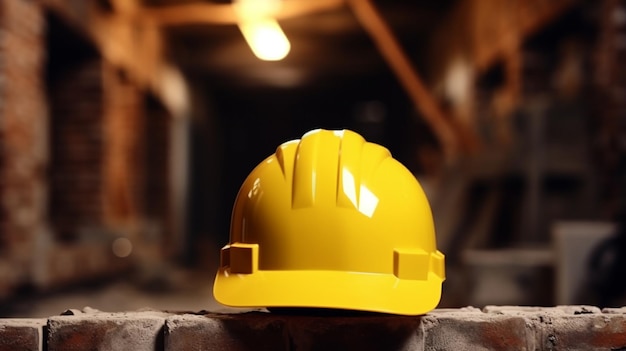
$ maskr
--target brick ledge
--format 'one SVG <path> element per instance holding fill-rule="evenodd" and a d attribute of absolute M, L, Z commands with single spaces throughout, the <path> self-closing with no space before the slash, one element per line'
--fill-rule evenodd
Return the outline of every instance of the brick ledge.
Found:
<path fill-rule="evenodd" d="M 151 350 L 343 350 L 458 350 L 471 349 L 496 350 L 626 350 L 626 307 L 601 309 L 593 306 L 526 307 L 510 306 L 488 306 L 484 308 L 437 309 L 426 315 L 414 317 L 357 313 L 326 314 L 320 313 L 281 314 L 256 311 L 237 314 L 229 313 L 177 313 L 154 311 L 145 311 L 110 313 L 87 308 L 83 310 L 68 310 L 63 315 L 40 319 L 0 319 L 0 350 L 131 350 L 136 351 Z"/>

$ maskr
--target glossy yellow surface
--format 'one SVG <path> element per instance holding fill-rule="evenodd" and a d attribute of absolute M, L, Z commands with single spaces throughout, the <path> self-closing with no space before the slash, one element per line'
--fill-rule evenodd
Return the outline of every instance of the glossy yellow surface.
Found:
<path fill-rule="evenodd" d="M 309 307 L 349 309 L 411 315 L 423 314 L 435 308 L 440 299 L 441 285 L 445 277 L 443 254 L 437 251 L 431 210 L 422 188 L 412 174 L 382 146 L 367 142 L 358 134 L 348 130 L 338 131 L 314 130 L 295 140 L 280 145 L 275 152 L 252 171 L 242 186 L 236 200 L 231 221 L 230 244 L 221 250 L 221 264 L 214 285 L 214 296 L 221 304 L 243 307 Z"/>

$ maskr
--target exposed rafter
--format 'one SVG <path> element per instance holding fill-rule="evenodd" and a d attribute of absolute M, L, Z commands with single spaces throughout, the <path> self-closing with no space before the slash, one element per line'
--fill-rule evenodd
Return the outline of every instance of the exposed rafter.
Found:
<path fill-rule="evenodd" d="M 419 75 L 414 68 L 390 29 L 385 22 L 370 0 L 347 0 L 355 15 L 363 27 L 375 43 L 378 49 L 410 97 L 415 107 L 423 116 L 431 127 L 440 142 L 445 154 L 449 157 L 454 157 L 458 150 L 458 142 L 454 131 L 447 120 L 449 120 L 436 99 L 426 87 Z"/>
<path fill-rule="evenodd" d="M 142 10 L 141 14 L 154 20 L 159 24 L 163 26 L 197 25 L 197 24 L 228 25 L 236 24 L 238 20 L 237 15 L 231 4 L 190 3 L 188 4 L 175 5 L 160 7 L 147 7 Z M 287 0 L 282 2 L 280 10 L 275 16 L 277 20 L 292 18 L 335 9 L 345 5 L 345 0 L 318 0 L 314 1 L 298 0 Z"/>

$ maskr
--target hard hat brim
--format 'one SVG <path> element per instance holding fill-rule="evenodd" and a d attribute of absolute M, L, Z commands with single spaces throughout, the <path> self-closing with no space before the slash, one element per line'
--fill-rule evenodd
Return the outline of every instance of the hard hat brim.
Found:
<path fill-rule="evenodd" d="M 406 315 L 419 315 L 427 313 L 436 307 L 441 297 L 441 285 L 444 280 L 431 271 L 427 280 L 418 280 L 400 279 L 391 274 L 332 271 L 297 270 L 287 271 L 257 271 L 252 274 L 231 274 L 226 268 L 221 268 L 217 274 L 213 290 L 216 300 L 225 305 L 235 307 L 303 307 L 344 309 Z"/>

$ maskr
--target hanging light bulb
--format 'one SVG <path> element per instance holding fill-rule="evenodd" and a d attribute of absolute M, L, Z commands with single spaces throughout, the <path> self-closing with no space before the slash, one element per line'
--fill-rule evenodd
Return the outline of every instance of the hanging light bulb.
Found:
<path fill-rule="evenodd" d="M 279 25 L 275 19 L 266 18 L 249 20 L 239 23 L 239 27 L 246 41 L 255 55 L 261 60 L 272 61 L 277 61 L 286 57 L 290 50 L 290 43 Z"/>
<path fill-rule="evenodd" d="M 258 0 L 239 0 L 234 2 L 235 8 L 240 18 L 238 26 L 251 50 L 259 59 L 269 61 L 277 61 L 286 57 L 290 50 L 290 43 L 285 34 L 272 15 L 279 9 L 280 2 L 275 0 L 264 1 Z"/>

